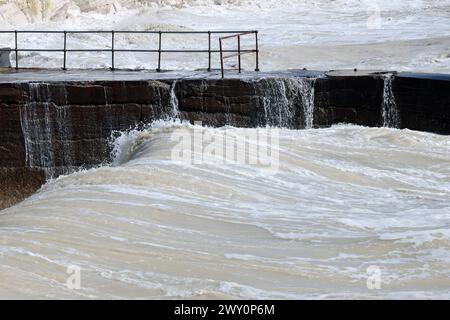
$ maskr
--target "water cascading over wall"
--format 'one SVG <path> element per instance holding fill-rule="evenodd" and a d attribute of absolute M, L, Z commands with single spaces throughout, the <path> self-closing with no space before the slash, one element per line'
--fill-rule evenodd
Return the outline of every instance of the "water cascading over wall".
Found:
<path fill-rule="evenodd" d="M 272 78 L 268 79 L 262 79 L 254 83 L 255 91 L 260 98 L 259 109 L 263 111 L 258 114 L 258 125 L 262 126 L 281 127 L 293 129 L 305 129 L 312 128 L 314 124 L 314 87 L 315 79 L 305 78 Z"/>
<path fill-rule="evenodd" d="M 373 127 L 388 126 L 446 134 L 450 134 L 450 77 L 407 74 L 396 74 L 387 77 L 382 74 L 310 74 L 288 72 L 285 77 L 278 75 L 262 78 L 232 78 L 223 80 L 215 78 L 193 78 L 141 80 L 141 75 L 137 73 L 134 80 L 79 81 L 81 80 L 39 82 L 0 80 L 0 179 L 3 183 L 0 187 L 0 209 L 13 204 L 36 191 L 47 179 L 83 168 L 89 168 L 110 162 L 114 133 L 140 127 L 155 120 L 176 118 L 209 126 L 263 127 L 272 126 L 296 129 L 327 127 L 339 123 L 347 123 Z"/>
<path fill-rule="evenodd" d="M 31 168 L 44 170 L 47 179 L 63 174 L 67 174 L 82 167 L 88 168 L 108 161 L 111 149 L 109 141 L 114 131 L 121 131 L 136 127 L 140 124 L 155 119 L 172 117 L 174 111 L 169 101 L 169 94 L 170 86 L 164 83 L 155 81 L 155 82 L 93 84 L 69 83 L 31 83 L 24 85 L 24 94 L 23 101 L 20 107 L 20 117 L 25 151 L 26 165 Z"/>
<path fill-rule="evenodd" d="M 246 81 L 238 80 L 176 80 L 140 82 L 52 83 L 31 83 L 26 85 L 24 101 L 20 109 L 21 122 L 25 145 L 27 165 L 31 168 L 44 169 L 48 178 L 69 173 L 81 167 L 88 167 L 110 161 L 110 150 L 108 141 L 114 131 L 126 130 L 154 120 L 176 118 L 193 122 L 200 121 L 205 125 L 216 126 L 230 125 L 240 127 L 281 127 L 293 129 L 314 128 L 315 106 L 315 91 L 316 78 L 298 77 L 278 78 L 274 77 Z M 393 96 L 392 87 L 385 84 L 384 101 L 391 101 Z M 383 108 L 389 104 L 383 103 Z"/>
<path fill-rule="evenodd" d="M 392 74 L 387 74 L 384 78 L 383 100 L 382 107 L 383 126 L 391 128 L 399 128 L 401 127 L 399 110 L 398 109 L 393 89 L 393 82 L 395 79 Z"/>
<path fill-rule="evenodd" d="M 46 172 L 47 178 L 53 177 L 57 166 L 55 155 L 57 152 L 58 162 L 64 163 L 64 165 L 59 173 L 63 174 L 70 170 L 69 168 L 72 163 L 71 155 L 73 151 L 69 144 L 71 140 L 70 125 L 70 112 L 67 105 L 67 93 L 64 86 L 58 87 L 62 94 L 65 100 L 62 106 L 58 106 L 52 100 L 52 91 L 55 95 L 55 88 L 50 89 L 49 83 L 30 83 L 28 86 L 28 94 L 27 101 L 20 107 L 21 122 L 25 148 L 27 165 L 31 168 L 44 168 Z"/>
<path fill-rule="evenodd" d="M 221 126 L 228 125 L 240 127 L 281 127 L 295 129 L 313 128 L 314 118 L 314 87 L 315 79 L 289 77 L 291 78 L 268 78 L 247 80 L 231 79 L 225 81 L 217 80 L 188 80 L 174 81 L 171 87 L 171 105 L 176 106 L 174 113 L 178 115 L 182 120 L 199 121 L 204 125 L 213 126 Z"/>
<path fill-rule="evenodd" d="M 240 79 L 192 79 L 137 81 L 119 81 L 22 83 L 23 95 L 20 107 L 20 119 L 27 167 L 45 170 L 47 178 L 69 173 L 79 168 L 102 164 L 110 160 L 110 140 L 113 132 L 126 130 L 155 120 L 175 118 L 192 122 L 200 121 L 205 125 L 218 127 L 228 125 L 239 127 L 281 127 L 293 129 L 324 127 L 337 123 L 351 123 L 372 126 L 400 127 L 399 109 L 394 94 L 398 79 L 394 81 L 394 75 L 364 76 L 310 77 L 276 77 L 246 80 Z"/>

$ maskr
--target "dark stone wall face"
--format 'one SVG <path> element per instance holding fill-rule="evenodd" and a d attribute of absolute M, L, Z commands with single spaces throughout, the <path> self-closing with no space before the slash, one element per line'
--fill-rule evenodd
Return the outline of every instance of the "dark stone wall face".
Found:
<path fill-rule="evenodd" d="M 339 123 L 350 123 L 359 125 L 376 127 L 383 125 L 381 108 L 383 97 L 383 79 L 371 76 L 361 76 L 357 77 L 342 77 L 320 78 L 316 80 L 315 87 L 315 111 L 314 115 L 316 127 L 327 127 Z"/>
<path fill-rule="evenodd" d="M 19 104 L 10 104 L 0 103 L 0 167 L 25 167 L 25 150 L 24 148 L 22 132 L 20 120 L 20 109 Z"/>
<path fill-rule="evenodd" d="M 25 199 L 33 194 L 45 183 L 46 179 L 45 174 L 42 170 L 23 167 L 19 167 L 17 168 L 0 168 L 0 210 L 11 206 Z"/>
<path fill-rule="evenodd" d="M 140 123 L 151 121 L 163 116 L 169 103 L 169 93 L 170 87 L 166 84 L 155 81 L 153 82 L 133 82 L 128 84 L 123 82 L 97 83 L 40 84 L 31 86 L 24 85 L 24 95 L 22 105 L 22 129 L 25 141 L 25 146 L 30 150 L 36 150 L 28 157 L 28 165 L 34 166 L 71 167 L 92 166 L 109 161 L 111 148 L 109 141 L 113 131 L 123 131 L 135 127 Z M 47 151 L 47 159 L 39 159 Z"/>
<path fill-rule="evenodd" d="M 170 103 L 170 85 L 159 81 L 147 82 L 109 82 L 5 84 L 0 84 L 0 178 L 2 182 L 0 189 L 0 209 L 8 206 L 32 194 L 51 176 L 55 177 L 83 167 L 89 168 L 110 161 L 112 131 L 123 131 L 135 127 L 141 123 L 147 123 L 164 116 Z"/>
<path fill-rule="evenodd" d="M 442 134 L 450 134 L 450 81 L 445 81 L 434 79 L 415 78 L 399 75 L 393 82 L 393 87 L 395 98 L 401 119 L 402 128 L 408 128 L 414 130 L 432 132 Z"/>
<path fill-rule="evenodd" d="M 255 89 L 252 83 L 238 80 L 193 80 L 189 81 L 179 81 L 175 82 L 174 87 L 178 102 L 178 109 L 185 114 L 185 120 L 196 120 L 202 116 L 206 116 L 205 121 L 210 122 L 225 123 L 220 119 L 230 114 L 231 118 L 237 119 L 241 118 L 246 119 L 243 123 L 237 122 L 237 126 L 246 125 L 256 125 L 255 121 L 247 123 L 250 119 L 256 119 L 257 99 Z M 216 120 L 211 119 L 207 114 L 219 115 Z M 230 122 L 226 124 L 236 124 L 236 122 Z M 194 116 L 197 112 L 198 116 Z"/>
<path fill-rule="evenodd" d="M 10 84 L 0 84 L 0 168 L 6 169 L 17 168 L 25 168 L 26 166 L 24 141 L 22 131 L 21 123 L 20 106 L 22 102 L 23 91 L 20 85 Z M 3 179 L 6 174 L 4 170 L 3 175 Z"/>

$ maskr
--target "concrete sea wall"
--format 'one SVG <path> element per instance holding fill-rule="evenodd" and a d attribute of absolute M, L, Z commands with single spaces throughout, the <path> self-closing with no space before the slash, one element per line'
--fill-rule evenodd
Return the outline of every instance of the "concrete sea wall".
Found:
<path fill-rule="evenodd" d="M 87 79 L 87 75 L 73 77 L 65 75 L 42 75 L 30 73 L 26 76 L 0 73 L 0 208 L 9 206 L 33 193 L 49 178 L 84 167 L 91 167 L 110 161 L 111 139 L 113 131 L 121 131 L 160 119 L 178 116 L 182 119 L 192 121 L 202 121 L 205 125 L 216 126 L 232 125 L 237 127 L 278 126 L 296 129 L 326 127 L 338 123 L 349 123 L 367 126 L 387 126 L 432 132 L 440 134 L 450 134 L 450 77 L 442 75 L 393 74 L 338 72 L 322 73 L 289 72 L 278 74 L 264 74 L 222 80 L 215 77 L 203 76 L 173 78 L 169 75 L 145 75 L 101 77 L 97 80 Z"/>

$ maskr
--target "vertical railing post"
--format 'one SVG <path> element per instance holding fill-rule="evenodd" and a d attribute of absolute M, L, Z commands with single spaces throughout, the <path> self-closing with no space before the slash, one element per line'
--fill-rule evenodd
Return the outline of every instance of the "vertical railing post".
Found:
<path fill-rule="evenodd" d="M 64 31 L 64 50 L 63 54 L 64 52 L 63 65 L 63 70 L 67 70 L 67 31 Z"/>
<path fill-rule="evenodd" d="M 255 71 L 258 72 L 260 71 L 259 66 L 259 50 L 258 35 L 258 31 L 255 31 L 255 36 L 256 52 L 256 66 Z"/>
<path fill-rule="evenodd" d="M 159 41 L 158 58 L 158 67 L 156 71 L 159 72 L 161 72 L 161 58 L 162 42 L 162 33 L 163 32 L 159 31 Z"/>
<path fill-rule="evenodd" d="M 211 31 L 208 31 L 208 53 L 209 57 L 208 70 L 206 71 L 210 72 L 212 65 L 211 67 L 212 62 L 211 61 L 212 57 L 211 48 Z"/>
<path fill-rule="evenodd" d="M 238 64 L 238 72 L 241 73 L 241 39 L 239 34 L 238 36 Z"/>
<path fill-rule="evenodd" d="M 111 70 L 114 71 L 115 69 L 115 31 L 111 31 L 112 41 L 111 47 L 112 61 L 111 60 L 112 64 L 110 65 L 112 65 Z"/>
<path fill-rule="evenodd" d="M 219 40 L 220 46 L 220 55 L 221 65 L 221 69 L 222 79 L 224 79 L 224 65 L 223 50 L 222 39 Z"/>
<path fill-rule="evenodd" d="M 15 31 L 15 54 L 16 66 L 15 68 L 16 70 L 19 69 L 19 65 L 18 48 L 18 31 Z"/>

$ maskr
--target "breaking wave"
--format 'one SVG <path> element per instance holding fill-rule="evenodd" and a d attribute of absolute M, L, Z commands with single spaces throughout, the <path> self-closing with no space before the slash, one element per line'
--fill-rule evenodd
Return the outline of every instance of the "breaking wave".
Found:
<path fill-rule="evenodd" d="M 317 130 L 279 130 L 279 171 L 268 173 L 257 166 L 240 163 L 226 164 L 206 159 L 201 164 L 173 161 L 173 150 L 180 143 L 173 135 L 180 130 L 200 130 L 205 142 L 225 135 L 236 138 L 263 129 L 203 128 L 182 123 L 157 122 L 145 130 L 124 133 L 115 142 L 116 160 L 112 166 L 83 171 L 53 180 L 28 200 L 3 212 L 0 217 L 0 296 L 6 298 L 20 297 L 65 298 L 288 298 L 449 298 L 450 228 L 450 141 L 448 137 L 405 130 L 340 126 Z M 81 290 L 69 290 L 66 285 L 67 269 L 70 265 L 81 268 Z M 381 269 L 381 291 L 367 289 L 368 269 L 371 265 Z"/>

